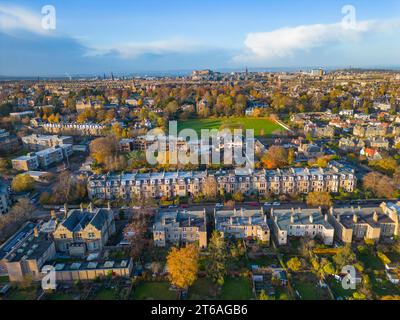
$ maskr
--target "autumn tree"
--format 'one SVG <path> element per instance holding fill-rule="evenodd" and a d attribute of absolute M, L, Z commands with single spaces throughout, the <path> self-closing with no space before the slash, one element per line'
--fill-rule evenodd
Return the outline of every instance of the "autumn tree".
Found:
<path fill-rule="evenodd" d="M 90 148 L 91 156 L 95 159 L 97 163 L 102 164 L 104 163 L 106 158 L 115 156 L 117 154 L 118 148 L 117 150 L 118 143 L 115 137 L 109 136 L 107 137 L 97 138 L 90 143 Z"/>
<path fill-rule="evenodd" d="M 294 272 L 300 271 L 302 264 L 299 258 L 298 257 L 294 257 L 287 261 L 287 267 Z"/>
<path fill-rule="evenodd" d="M 242 202 L 244 201 L 244 197 L 243 193 L 239 190 L 233 194 L 233 200 L 237 202 Z"/>
<path fill-rule="evenodd" d="M 133 259 L 140 259 L 144 251 L 150 244 L 150 240 L 147 234 L 150 219 L 154 214 L 152 210 L 141 210 L 135 214 L 131 222 L 125 227 L 123 232 L 124 238 L 128 241 L 129 245 L 129 250 L 130 254 Z"/>
<path fill-rule="evenodd" d="M 170 280 L 173 285 L 181 289 L 186 289 L 192 285 L 197 279 L 198 272 L 199 266 L 199 252 L 197 246 L 190 244 L 185 247 L 179 249 L 174 247 L 172 248 L 167 257 L 167 266 Z"/>
<path fill-rule="evenodd" d="M 207 266 L 206 270 L 208 275 L 214 282 L 220 284 L 218 285 L 223 285 L 224 281 L 224 278 L 226 274 L 226 270 L 227 250 L 225 241 L 223 236 L 219 231 L 214 231 L 212 234 L 207 251 L 209 254 L 207 258 Z"/>
<path fill-rule="evenodd" d="M 2 172 L 2 173 L 7 171 L 11 166 L 9 165 L 11 164 L 9 160 L 5 158 L 0 158 L 0 172 Z"/>
<path fill-rule="evenodd" d="M 29 199 L 27 198 L 22 198 L 18 200 L 18 202 L 9 210 L 11 211 L 7 214 L 12 220 L 13 222 L 20 221 L 24 221 L 30 218 L 35 209 L 35 206 L 31 204 Z"/>
<path fill-rule="evenodd" d="M 307 196 L 306 201 L 308 206 L 315 207 L 328 207 L 332 206 L 332 198 L 329 192 L 311 192 L 307 194 Z"/>
<path fill-rule="evenodd" d="M 396 187 L 393 180 L 389 177 L 380 173 L 376 172 L 370 172 L 364 176 L 363 181 L 363 185 L 364 189 L 371 191 L 375 196 L 385 198 L 391 198 L 395 196 L 396 191 Z"/>
<path fill-rule="evenodd" d="M 73 202 L 81 202 L 85 198 L 87 194 L 86 183 L 85 179 L 73 176 L 70 171 L 64 171 L 59 175 L 57 180 L 52 189 L 52 194 L 48 197 L 45 195 L 40 199 L 46 201 L 46 197 L 49 202 L 56 204 L 61 204 Z"/>
<path fill-rule="evenodd" d="M 288 156 L 287 152 L 284 147 L 278 146 L 271 146 L 261 159 L 262 166 L 268 169 L 275 169 L 284 167 L 288 165 Z"/>
<path fill-rule="evenodd" d="M 34 189 L 34 185 L 35 181 L 32 177 L 26 174 L 20 174 L 16 176 L 15 176 L 13 180 L 11 185 L 12 189 L 16 192 L 23 192 L 30 191 Z"/>

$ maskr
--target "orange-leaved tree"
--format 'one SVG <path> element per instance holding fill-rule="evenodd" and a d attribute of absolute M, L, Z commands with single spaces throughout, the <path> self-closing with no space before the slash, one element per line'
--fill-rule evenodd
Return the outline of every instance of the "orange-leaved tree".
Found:
<path fill-rule="evenodd" d="M 199 267 L 198 263 L 199 257 L 199 252 L 197 246 L 190 244 L 185 247 L 179 249 L 174 247 L 169 253 L 167 259 L 167 266 L 170 280 L 173 285 L 181 289 L 186 289 L 192 285 L 196 281 Z"/>

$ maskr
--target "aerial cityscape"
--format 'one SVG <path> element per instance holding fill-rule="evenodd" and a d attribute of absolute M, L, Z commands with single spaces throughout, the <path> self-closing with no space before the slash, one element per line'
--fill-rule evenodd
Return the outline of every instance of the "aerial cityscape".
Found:
<path fill-rule="evenodd" d="M 400 66 L 399 51 L 400 5 L 393 0 L 381 5 L 356 1 L 348 6 L 336 1 L 307 1 L 306 6 L 314 16 L 293 2 L 286 12 L 275 1 L 195 1 L 191 2 L 150 0 L 148 4 L 141 1 L 69 2 L 18 1 L 0 4 L 0 218 L 0 300 L 177 300 L 252 301 L 270 300 L 400 300 Z M 178 314 L 180 309 L 166 309 L 160 304 L 151 314 Z M 238 304 L 220 314 L 245 314 L 244 305 Z M 217 309 L 201 309 L 204 314 L 219 313 Z M 146 5 L 158 7 L 151 12 Z"/>

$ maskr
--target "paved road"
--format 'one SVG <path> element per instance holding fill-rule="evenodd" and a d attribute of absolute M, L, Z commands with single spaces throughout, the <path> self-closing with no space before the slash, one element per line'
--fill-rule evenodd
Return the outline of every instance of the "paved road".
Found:
<path fill-rule="evenodd" d="M 363 200 L 359 201 L 355 200 L 341 201 L 335 201 L 334 205 L 339 208 L 344 207 L 348 207 L 353 206 L 355 207 L 359 205 L 363 207 L 378 207 L 382 202 L 395 201 L 399 201 L 400 199 L 394 199 L 390 200 L 386 199 L 371 199 L 367 200 Z M 308 206 L 302 202 L 283 202 L 278 206 L 267 206 L 263 208 L 267 210 L 271 208 L 278 209 L 283 209 L 300 208 L 304 209 Z M 212 213 L 215 207 L 215 204 L 210 203 L 202 205 L 198 204 L 189 206 L 186 210 L 201 210 L 206 209 L 207 212 Z M 51 209 L 46 209 L 42 207 L 33 213 L 33 219 L 47 219 L 50 217 L 50 213 Z M 236 209 L 244 208 L 247 209 L 256 209 L 262 207 L 264 204 L 255 202 L 251 204 L 236 204 Z M 58 217 L 62 217 L 65 214 L 58 209 L 64 206 L 55 206 L 56 213 Z M 130 209 L 125 209 L 126 214 L 130 215 L 134 214 L 136 210 L 134 210 Z M 79 208 L 79 206 L 70 206 L 70 208 Z M 153 209 L 157 209 L 159 207 L 153 207 Z"/>

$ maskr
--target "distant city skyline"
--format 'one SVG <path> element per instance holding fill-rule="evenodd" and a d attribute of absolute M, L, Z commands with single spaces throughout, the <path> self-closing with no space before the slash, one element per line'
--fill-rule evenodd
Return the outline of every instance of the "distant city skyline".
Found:
<path fill-rule="evenodd" d="M 0 76 L 57 76 L 119 74 L 129 75 L 140 74 L 186 73 L 191 69 L 242 70 L 247 67 L 251 70 L 267 69 L 293 70 L 321 67 L 326 69 L 351 67 L 358 68 L 400 68 L 399 54 L 400 42 L 398 35 L 400 28 L 400 2 L 393 0 L 379 2 L 359 0 L 348 2 L 331 0 L 325 1 L 307 0 L 300 3 L 287 0 L 278 1 L 194 1 L 172 0 L 127 1 L 121 0 L 99 2 L 91 0 L 82 3 L 77 1 L 36 1 L 18 0 L 0 2 Z M 55 9 L 56 30 L 45 30 L 42 25 L 42 7 L 51 4 Z M 343 19 L 352 25 L 348 28 L 342 24 Z"/>

